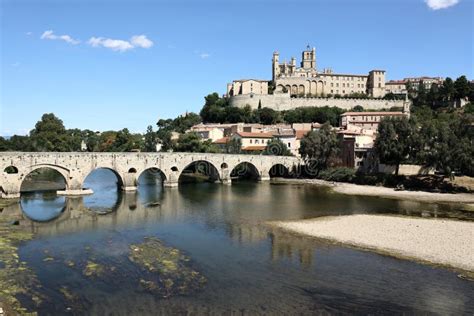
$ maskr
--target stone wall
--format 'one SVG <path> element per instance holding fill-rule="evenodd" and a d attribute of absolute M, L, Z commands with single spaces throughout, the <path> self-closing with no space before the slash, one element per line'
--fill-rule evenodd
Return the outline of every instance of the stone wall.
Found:
<path fill-rule="evenodd" d="M 326 106 L 333 107 L 338 107 L 342 109 L 349 110 L 358 105 L 362 106 L 366 110 L 387 110 L 393 107 L 397 107 L 404 108 L 406 101 L 402 100 L 363 99 L 357 99 L 345 98 L 341 99 L 316 97 L 312 98 L 291 98 L 289 94 L 285 93 L 280 94 L 264 95 L 239 95 L 230 98 L 230 106 L 243 107 L 247 105 L 250 105 L 252 109 L 258 109 L 259 104 L 263 107 L 268 107 L 278 111 L 294 109 L 300 107 L 322 107 Z"/>

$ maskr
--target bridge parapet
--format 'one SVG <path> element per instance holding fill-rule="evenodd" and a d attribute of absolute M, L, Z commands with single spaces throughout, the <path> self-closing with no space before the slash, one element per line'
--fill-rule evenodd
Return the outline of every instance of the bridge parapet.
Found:
<path fill-rule="evenodd" d="M 63 152 L 0 152 L 0 197 L 7 198 L 16 198 L 20 196 L 21 185 L 26 176 L 36 169 L 43 168 L 49 168 L 58 171 L 65 179 L 66 189 L 58 193 L 66 195 L 79 195 L 93 193 L 89 190 L 84 190 L 83 185 L 85 178 L 96 169 L 103 168 L 112 170 L 116 175 L 123 190 L 130 191 L 136 190 L 139 176 L 145 171 L 150 169 L 160 171 L 166 187 L 174 187 L 178 185 L 178 180 L 183 171 L 192 164 L 203 162 L 217 171 L 216 177 L 223 183 L 227 184 L 231 183 L 231 173 L 239 165 L 243 163 L 253 166 L 258 174 L 258 179 L 262 181 L 270 179 L 269 170 L 275 165 L 281 165 L 289 170 L 303 162 L 299 158 L 293 157 L 262 155 L 193 153 L 181 153 L 177 152 L 169 153 L 101 153 Z"/>

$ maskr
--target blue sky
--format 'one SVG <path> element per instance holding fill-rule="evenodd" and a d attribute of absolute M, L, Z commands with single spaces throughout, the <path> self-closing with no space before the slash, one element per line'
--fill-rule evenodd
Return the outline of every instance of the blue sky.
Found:
<path fill-rule="evenodd" d="M 67 128 L 106 130 L 128 127 L 132 131 L 141 132 L 161 118 L 174 117 L 186 111 L 199 111 L 203 103 L 203 97 L 213 91 L 224 93 L 227 82 L 242 78 L 271 79 L 271 52 L 278 50 L 282 59 L 300 58 L 301 51 L 309 44 L 316 47 L 318 68 L 332 67 L 335 72 L 365 74 L 372 69 L 386 69 L 388 79 L 425 75 L 457 77 L 464 74 L 473 80 L 474 5 L 472 0 L 401 0 L 223 1 L 123 1 L 1 0 L 1 30 L 0 135 L 26 134 L 44 113 L 53 112 L 63 120 Z"/>

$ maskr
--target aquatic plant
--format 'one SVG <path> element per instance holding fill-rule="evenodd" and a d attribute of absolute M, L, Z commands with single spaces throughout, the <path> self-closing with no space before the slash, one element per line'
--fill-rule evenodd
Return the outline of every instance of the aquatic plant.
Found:
<path fill-rule="evenodd" d="M 167 297 L 179 294 L 187 294 L 204 286 L 207 281 L 205 277 L 198 272 L 192 269 L 190 265 L 190 258 L 185 255 L 177 249 L 165 246 L 161 240 L 151 237 L 147 237 L 143 243 L 130 245 L 129 259 L 136 264 L 140 266 L 148 272 L 150 272 L 149 276 L 150 280 L 144 279 L 140 279 L 139 285 L 141 289 Z"/>
<path fill-rule="evenodd" d="M 34 305 L 39 306 L 44 299 L 38 290 L 40 286 L 38 279 L 32 270 L 28 267 L 27 263 L 20 260 L 18 254 L 18 245 L 22 242 L 32 239 L 33 235 L 25 231 L 23 227 L 8 225 L 8 219 L 4 218 L 0 222 L 0 305 L 3 309 L 6 315 L 36 315 L 36 312 L 30 311 L 22 306 L 18 298 L 20 295 L 25 296 L 30 298 Z"/>

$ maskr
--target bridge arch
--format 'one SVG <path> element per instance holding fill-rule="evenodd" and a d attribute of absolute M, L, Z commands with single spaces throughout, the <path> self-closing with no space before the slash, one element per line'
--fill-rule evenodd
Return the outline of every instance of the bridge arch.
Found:
<path fill-rule="evenodd" d="M 278 163 L 272 166 L 269 171 L 268 174 L 270 178 L 277 177 L 289 177 L 290 175 L 290 169 L 286 166 L 284 164 Z"/>
<path fill-rule="evenodd" d="M 93 173 L 98 171 L 101 170 L 106 170 L 110 171 L 115 175 L 117 182 L 117 187 L 122 188 L 124 185 L 124 179 L 120 173 L 116 170 L 114 168 L 103 166 L 97 166 L 88 172 L 83 178 L 81 187 L 83 188 L 86 181 L 88 177 L 90 177 Z"/>
<path fill-rule="evenodd" d="M 23 192 L 26 190 L 25 185 L 25 180 L 27 180 L 29 176 L 36 177 L 34 173 L 39 170 L 43 169 L 44 170 L 50 170 L 54 171 L 54 173 L 62 178 L 64 185 L 64 189 L 67 190 L 69 186 L 69 182 L 68 180 L 69 174 L 68 169 L 65 168 L 60 166 L 46 164 L 42 164 L 40 165 L 36 165 L 30 168 L 25 174 L 21 174 L 21 176 L 19 180 L 19 183 L 18 192 Z M 33 178 L 31 182 L 37 181 L 39 180 Z"/>
<path fill-rule="evenodd" d="M 137 184 L 139 185 L 144 182 L 148 176 L 148 179 L 154 178 L 152 179 L 159 179 L 161 183 L 161 184 L 165 181 L 167 180 L 166 175 L 160 168 L 156 167 L 150 167 L 145 169 L 140 172 L 137 178 Z"/>
<path fill-rule="evenodd" d="M 234 166 L 231 171 L 230 175 L 231 179 L 246 179 L 259 180 L 260 178 L 260 173 L 256 166 L 252 163 L 247 161 L 243 161 Z"/>
<path fill-rule="evenodd" d="M 205 160 L 196 160 L 186 165 L 182 170 L 179 176 L 178 181 L 182 182 L 186 182 L 186 178 L 190 179 L 192 175 L 193 179 L 201 179 L 206 181 L 213 182 L 220 180 L 221 178 L 218 168 L 212 162 Z M 222 169 L 222 165 L 227 165 L 226 163 L 222 163 L 221 167 Z"/>

